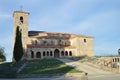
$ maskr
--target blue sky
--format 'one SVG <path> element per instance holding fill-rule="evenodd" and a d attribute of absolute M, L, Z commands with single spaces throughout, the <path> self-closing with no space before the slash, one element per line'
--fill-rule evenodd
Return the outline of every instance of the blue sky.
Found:
<path fill-rule="evenodd" d="M 66 32 L 80 34 L 90 35 L 95 37 L 94 42 L 95 51 L 95 55 L 109 55 L 114 54 L 116 55 L 118 50 L 120 47 L 120 0 L 0 0 L 0 46 L 4 47 L 5 48 L 5 52 L 7 57 L 7 61 L 11 61 L 10 60 L 12 56 L 12 50 L 13 30 L 13 12 L 16 10 L 20 10 L 20 6 L 22 5 L 23 6 L 23 10 L 26 11 L 30 12 L 29 19 L 29 30 L 38 30 L 54 32 Z"/>

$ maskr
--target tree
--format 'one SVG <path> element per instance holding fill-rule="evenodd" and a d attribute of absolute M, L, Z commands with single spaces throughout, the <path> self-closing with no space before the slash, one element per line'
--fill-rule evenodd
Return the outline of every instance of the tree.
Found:
<path fill-rule="evenodd" d="M 17 26 L 16 31 L 16 35 L 14 47 L 13 56 L 16 62 L 20 61 L 23 55 L 23 50 L 22 41 L 21 37 L 22 39 L 22 34 L 20 28 L 19 30 L 19 26 Z"/>
<path fill-rule="evenodd" d="M 120 49 L 118 49 L 118 54 L 120 57 Z"/>
<path fill-rule="evenodd" d="M 6 60 L 4 49 L 3 47 L 0 47 L 0 62 L 2 62 Z"/>

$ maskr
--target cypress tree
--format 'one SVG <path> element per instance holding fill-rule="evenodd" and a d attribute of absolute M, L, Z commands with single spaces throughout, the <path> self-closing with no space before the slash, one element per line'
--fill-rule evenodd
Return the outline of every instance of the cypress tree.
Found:
<path fill-rule="evenodd" d="M 2 62 L 6 60 L 4 49 L 4 48 L 0 46 L 0 62 Z"/>
<path fill-rule="evenodd" d="M 20 29 L 19 31 L 19 26 L 17 26 L 16 31 L 16 35 L 14 47 L 13 56 L 16 62 L 20 61 L 23 55 L 23 51 L 22 40 L 22 34 Z"/>

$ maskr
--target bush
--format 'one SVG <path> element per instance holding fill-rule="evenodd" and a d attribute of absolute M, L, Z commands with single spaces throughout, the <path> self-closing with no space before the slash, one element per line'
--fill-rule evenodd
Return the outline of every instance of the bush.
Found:
<path fill-rule="evenodd" d="M 0 62 L 2 62 L 6 60 L 4 49 L 3 47 L 0 47 Z"/>

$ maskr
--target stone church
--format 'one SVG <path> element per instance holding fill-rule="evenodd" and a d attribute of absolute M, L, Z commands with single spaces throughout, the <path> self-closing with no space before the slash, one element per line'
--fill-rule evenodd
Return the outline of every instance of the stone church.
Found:
<path fill-rule="evenodd" d="M 75 57 L 87 55 L 88 56 L 94 56 L 94 37 L 85 35 L 78 34 L 66 33 L 55 32 L 39 31 L 28 31 L 28 22 L 29 12 L 26 12 L 21 10 L 19 11 L 14 11 L 13 18 L 14 16 L 14 35 L 13 46 L 14 46 L 16 34 L 16 30 L 17 26 L 19 26 L 22 32 L 22 41 L 24 52 L 24 58 L 29 59 L 47 58 L 66 57 Z"/>

